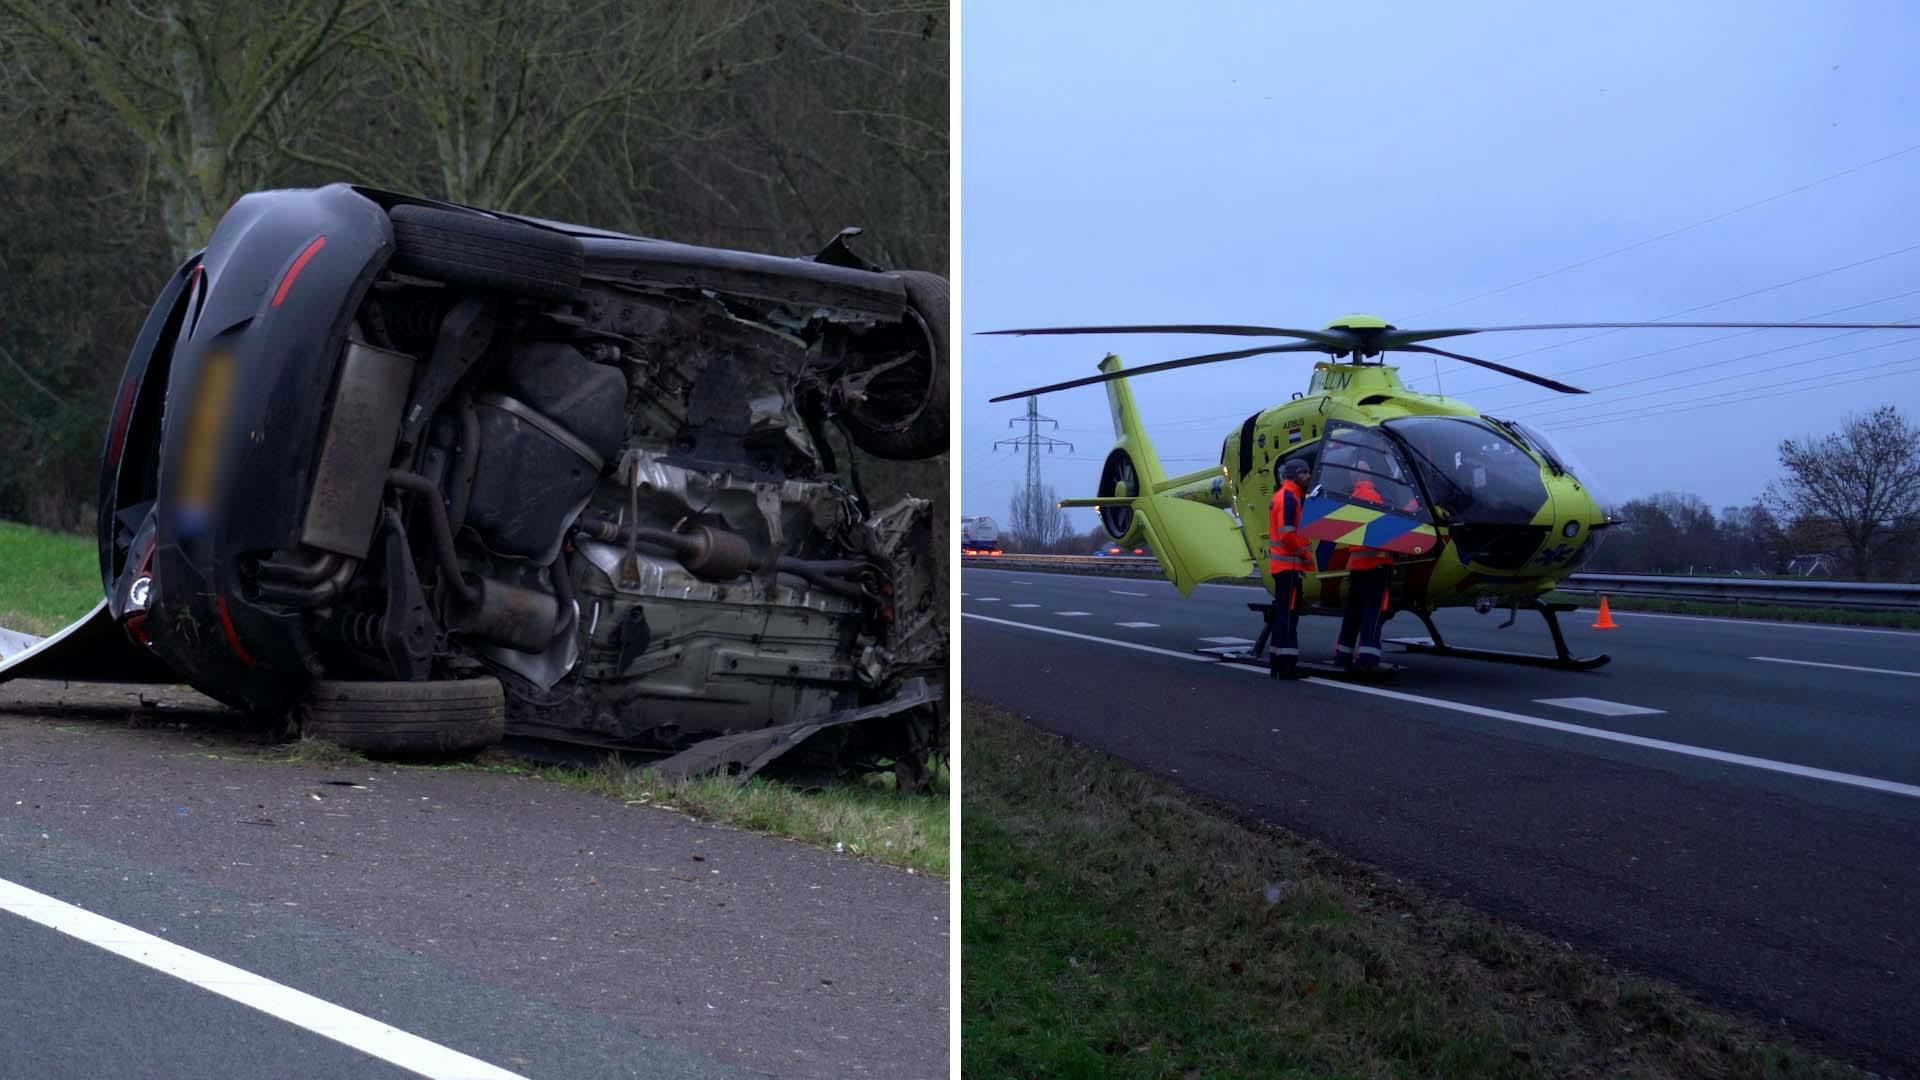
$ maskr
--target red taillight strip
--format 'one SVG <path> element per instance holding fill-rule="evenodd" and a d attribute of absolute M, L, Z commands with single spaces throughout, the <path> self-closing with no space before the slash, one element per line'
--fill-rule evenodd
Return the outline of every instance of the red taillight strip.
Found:
<path fill-rule="evenodd" d="M 225 596 L 215 595 L 215 602 L 225 637 L 233 653 L 248 667 L 258 667 L 257 663 L 247 652 L 238 640 Z"/>
<path fill-rule="evenodd" d="M 297 257 L 287 271 L 274 295 L 270 306 L 277 307 L 283 302 L 295 280 L 312 258 L 324 247 L 326 240 L 325 235 L 316 237 Z"/>

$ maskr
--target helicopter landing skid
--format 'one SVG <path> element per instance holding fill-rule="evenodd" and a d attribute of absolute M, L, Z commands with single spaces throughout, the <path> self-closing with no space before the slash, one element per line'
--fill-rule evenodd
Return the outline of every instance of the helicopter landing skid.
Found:
<path fill-rule="evenodd" d="M 1429 634 L 1428 638 L 1393 638 L 1387 640 L 1410 651 L 1432 655 L 1571 670 L 1591 670 L 1610 662 L 1610 654 L 1603 654 L 1582 658 L 1572 656 L 1557 620 L 1559 612 L 1575 610 L 1578 605 L 1567 603 L 1534 604 L 1529 608 L 1541 613 L 1546 621 L 1557 653 L 1551 656 L 1538 654 L 1456 647 L 1447 644 L 1429 614 L 1415 611 Z"/>

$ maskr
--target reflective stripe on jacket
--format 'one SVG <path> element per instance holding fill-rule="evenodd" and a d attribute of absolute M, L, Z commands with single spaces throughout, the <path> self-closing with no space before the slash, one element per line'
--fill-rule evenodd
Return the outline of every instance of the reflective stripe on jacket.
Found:
<path fill-rule="evenodd" d="M 1305 492 L 1293 480 L 1285 480 L 1274 494 L 1269 507 L 1269 570 L 1275 574 L 1289 571 L 1308 572 L 1313 568 L 1309 557 L 1310 543 L 1298 532 Z"/>

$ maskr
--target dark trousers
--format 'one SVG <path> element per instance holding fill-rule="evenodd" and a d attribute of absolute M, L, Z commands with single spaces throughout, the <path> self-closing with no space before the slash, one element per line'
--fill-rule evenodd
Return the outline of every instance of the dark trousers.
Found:
<path fill-rule="evenodd" d="M 1290 668 L 1296 663 L 1298 655 L 1297 629 L 1299 613 L 1302 574 L 1297 571 L 1284 571 L 1274 575 L 1274 600 L 1271 609 L 1266 655 L 1271 667 Z"/>
<path fill-rule="evenodd" d="M 1335 648 L 1335 662 L 1350 661 L 1358 667 L 1377 667 L 1380 661 L 1382 627 L 1387 590 L 1391 575 L 1391 566 L 1351 572 L 1346 583 L 1346 606 Z"/>

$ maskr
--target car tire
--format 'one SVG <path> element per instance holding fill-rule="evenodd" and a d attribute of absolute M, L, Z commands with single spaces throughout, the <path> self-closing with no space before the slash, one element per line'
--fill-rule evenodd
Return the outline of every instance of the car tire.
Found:
<path fill-rule="evenodd" d="M 920 460 L 938 455 L 949 450 L 949 321 L 950 287 L 945 277 L 921 271 L 900 271 L 896 275 L 904 285 L 908 302 L 923 324 L 932 343 L 931 371 L 914 364 L 903 368 L 915 380 L 913 408 L 905 411 L 891 410 L 884 416 L 869 415 L 856 408 L 845 415 L 855 445 L 875 456 L 891 460 Z M 888 376 L 883 373 L 874 383 L 882 387 Z"/>
<path fill-rule="evenodd" d="M 296 714 L 302 736 L 334 742 L 349 749 L 376 755 L 451 756 L 475 752 L 500 741 L 504 733 L 505 702 L 502 687 L 496 678 L 486 677 L 460 680 L 400 682 L 321 680 L 312 683 Z"/>
<path fill-rule="evenodd" d="M 573 299 L 580 286 L 584 265 L 583 247 L 577 238 L 529 225 L 458 210 L 403 203 L 390 211 L 396 244 L 391 266 L 401 272 L 458 284 L 558 301 Z"/>

